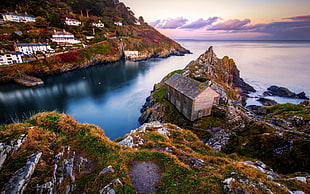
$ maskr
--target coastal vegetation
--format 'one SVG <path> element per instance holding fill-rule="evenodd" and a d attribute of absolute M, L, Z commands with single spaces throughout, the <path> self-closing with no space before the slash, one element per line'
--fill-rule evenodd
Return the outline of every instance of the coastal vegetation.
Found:
<path fill-rule="evenodd" d="M 71 179 L 66 169 L 59 166 L 55 177 L 63 176 L 63 181 L 53 187 L 60 192 L 65 192 L 69 185 L 74 185 L 72 192 L 79 192 L 95 193 L 113 180 L 118 179 L 123 183 L 112 186 L 115 191 L 121 193 L 135 193 L 136 191 L 130 176 L 132 166 L 135 161 L 153 162 L 159 166 L 160 182 L 157 186 L 157 192 L 184 193 L 202 192 L 207 193 L 222 193 L 226 191 L 223 181 L 234 175 L 234 183 L 229 184 L 229 188 L 234 191 L 238 190 L 251 191 L 255 193 L 266 192 L 262 184 L 275 193 L 283 193 L 287 192 L 283 187 L 276 185 L 280 183 L 286 185 L 288 189 L 293 189 L 297 190 L 302 188 L 304 192 L 309 192 L 309 186 L 302 182 L 282 177 L 277 179 L 278 183 L 269 180 L 267 175 L 243 163 L 244 159 L 235 154 L 229 155 L 216 152 L 210 147 L 201 142 L 196 135 L 189 131 L 172 124 L 163 124 L 166 134 L 159 133 L 159 126 L 152 126 L 146 127 L 144 132 L 138 130 L 131 134 L 138 143 L 137 138 L 143 139 L 143 143 L 133 148 L 122 146 L 110 140 L 104 135 L 104 131 L 95 125 L 78 123 L 70 116 L 53 112 L 44 112 L 36 115 L 22 123 L 0 126 L 0 138 L 4 144 L 25 134 L 27 139 L 20 148 L 12 153 L 1 168 L 0 185 L 5 185 L 15 171 L 23 166 L 28 157 L 33 153 L 39 152 L 43 153 L 26 189 L 24 193 L 34 193 L 38 186 L 52 180 L 54 166 L 58 153 L 63 153 L 63 161 L 72 157 L 75 161 L 72 176 L 76 178 Z M 110 165 L 114 170 L 106 174 L 101 174 L 101 170 Z M 86 162 L 79 167 L 75 165 L 82 157 Z M 242 184 L 240 180 L 246 180 L 251 184 Z"/>
<path fill-rule="evenodd" d="M 5 21 L 0 24 L 0 49 L 4 52 L 13 51 L 15 43 L 48 43 L 54 51 L 49 53 L 38 52 L 31 55 L 28 61 L 20 64 L 4 65 L 0 65 L 0 82 L 5 83 L 21 77 L 25 74 L 40 77 L 87 67 L 96 64 L 113 62 L 125 58 L 124 54 L 124 50 L 135 51 L 139 53 L 133 60 L 143 60 L 154 57 L 166 57 L 172 55 L 181 55 L 189 52 L 174 41 L 160 33 L 145 22 L 142 17 L 136 18 L 131 10 L 122 3 L 117 1 L 107 0 L 94 1 L 90 0 L 80 0 L 78 1 L 30 1 L 6 2 L 1 5 L 1 10 L 7 12 L 26 13 L 35 17 L 37 22 L 21 22 Z M 81 43 L 73 44 L 59 44 L 52 41 L 52 35 L 56 32 L 70 33 Z M 65 23 L 66 18 L 76 19 L 82 24 L 72 26 Z M 105 25 L 100 28 L 92 25 L 99 21 Z"/>

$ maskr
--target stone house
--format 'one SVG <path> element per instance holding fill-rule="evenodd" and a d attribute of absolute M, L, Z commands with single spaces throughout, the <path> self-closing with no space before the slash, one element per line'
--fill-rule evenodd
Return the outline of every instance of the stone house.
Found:
<path fill-rule="evenodd" d="M 193 121 L 197 119 L 211 114 L 212 106 L 219 104 L 219 100 L 220 96 L 217 92 L 210 87 L 204 83 L 199 82 L 190 78 L 186 77 L 176 73 L 169 78 L 165 83 L 165 96 L 185 117 L 191 121 Z"/>

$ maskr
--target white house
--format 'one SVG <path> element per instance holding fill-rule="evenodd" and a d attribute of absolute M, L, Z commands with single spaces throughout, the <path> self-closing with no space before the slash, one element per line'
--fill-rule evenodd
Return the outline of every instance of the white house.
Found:
<path fill-rule="evenodd" d="M 25 54 L 36 54 L 37 52 L 48 53 L 46 52 L 51 52 L 55 51 L 50 47 L 50 45 L 46 43 L 22 43 L 20 44 L 16 44 L 14 45 L 15 49 L 15 51 L 17 51 L 21 52 Z"/>
<path fill-rule="evenodd" d="M 22 57 L 23 55 L 22 53 L 16 52 L 12 52 L 10 53 L 6 53 L 2 54 L 1 52 L 0 57 L 0 65 L 11 64 L 22 63 L 23 61 Z"/>
<path fill-rule="evenodd" d="M 3 20 L 6 21 L 21 22 L 35 22 L 35 17 L 30 15 L 24 14 L 8 13 L 4 13 L 6 14 L 2 14 Z"/>
<path fill-rule="evenodd" d="M 130 51 L 126 50 L 128 51 L 124 51 L 124 54 L 126 59 L 130 59 L 134 58 L 139 57 L 139 51 Z"/>
<path fill-rule="evenodd" d="M 66 18 L 65 23 L 66 25 L 77 26 L 81 25 L 82 23 L 78 20 L 70 18 Z"/>
<path fill-rule="evenodd" d="M 86 36 L 86 39 L 89 40 L 95 38 L 95 36 Z"/>
<path fill-rule="evenodd" d="M 91 24 L 94 26 L 100 28 L 104 27 L 104 23 L 100 22 L 102 21 L 100 19 L 99 22 L 95 23 L 95 22 Z"/>
<path fill-rule="evenodd" d="M 56 42 L 59 44 L 60 43 L 62 43 L 77 44 L 82 42 L 80 41 L 74 37 L 74 35 L 68 32 L 64 31 L 56 31 L 58 32 L 54 31 L 56 32 L 52 35 L 51 41 Z"/>
<path fill-rule="evenodd" d="M 114 24 L 118 26 L 122 26 L 123 25 L 122 22 L 114 22 Z"/>

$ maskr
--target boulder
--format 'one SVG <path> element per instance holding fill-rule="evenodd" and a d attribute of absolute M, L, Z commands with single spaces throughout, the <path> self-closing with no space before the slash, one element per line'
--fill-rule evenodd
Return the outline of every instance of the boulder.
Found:
<path fill-rule="evenodd" d="M 309 99 L 304 92 L 302 92 L 298 94 L 295 93 L 290 91 L 290 90 L 284 87 L 280 87 L 273 85 L 268 88 L 266 92 L 263 93 L 264 96 L 276 96 L 292 98 L 301 99 Z"/>

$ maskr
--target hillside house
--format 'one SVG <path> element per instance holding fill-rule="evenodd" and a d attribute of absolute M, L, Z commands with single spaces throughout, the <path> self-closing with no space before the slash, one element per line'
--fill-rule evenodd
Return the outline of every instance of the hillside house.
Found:
<path fill-rule="evenodd" d="M 65 24 L 67 25 L 74 26 L 78 26 L 82 24 L 79 20 L 74 19 L 70 18 L 66 18 L 65 20 Z"/>
<path fill-rule="evenodd" d="M 15 51 L 21 52 L 28 55 L 31 54 L 36 54 L 38 52 L 46 53 L 55 51 L 50 47 L 50 45 L 46 43 L 23 43 L 19 44 L 16 44 L 14 45 Z"/>
<path fill-rule="evenodd" d="M 92 23 L 93 26 L 100 28 L 104 27 L 104 23 L 100 22 L 102 21 L 100 19 L 99 22 L 95 23 L 97 22 Z"/>
<path fill-rule="evenodd" d="M 121 22 L 115 22 L 113 23 L 117 26 L 122 26 L 124 24 Z"/>
<path fill-rule="evenodd" d="M 22 22 L 26 23 L 27 22 L 35 22 L 35 17 L 27 14 L 10 13 L 4 13 L 6 14 L 2 14 L 3 20 L 5 21 Z"/>
<path fill-rule="evenodd" d="M 125 58 L 128 59 L 139 57 L 139 51 L 130 51 L 126 50 L 128 51 L 124 51 Z"/>
<path fill-rule="evenodd" d="M 0 53 L 0 65 L 10 64 L 23 63 L 23 59 L 22 58 L 23 54 L 19 52 L 12 52 L 10 53 Z"/>
<path fill-rule="evenodd" d="M 184 116 L 191 121 L 193 121 L 197 119 L 211 114 L 212 106 L 218 104 L 220 96 L 216 91 L 209 87 L 205 84 L 179 74 L 173 74 L 165 83 L 165 96 Z"/>
<path fill-rule="evenodd" d="M 74 37 L 74 35 L 68 32 L 64 31 L 55 31 L 53 35 L 52 36 L 51 41 L 55 42 L 59 44 L 77 44 L 82 42 L 80 41 Z"/>

